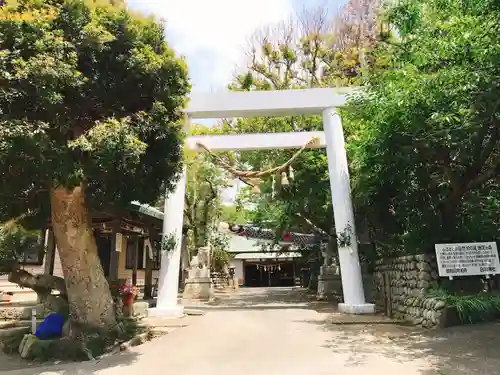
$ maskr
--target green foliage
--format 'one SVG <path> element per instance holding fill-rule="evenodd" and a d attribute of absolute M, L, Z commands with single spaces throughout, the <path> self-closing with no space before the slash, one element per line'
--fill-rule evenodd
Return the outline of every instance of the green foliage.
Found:
<path fill-rule="evenodd" d="M 131 201 L 154 202 L 165 188 L 171 189 L 181 163 L 182 108 L 190 88 L 184 61 L 176 57 L 165 41 L 163 27 L 152 19 L 132 14 L 122 6 L 115 6 L 106 1 L 60 0 L 43 1 L 33 0 L 11 1 L 0 8 L 0 174 L 5 182 L 0 188 L 0 220 L 6 220 L 27 213 L 44 221 L 49 215 L 49 194 L 52 187 L 62 186 L 70 188 L 83 183 L 86 189 L 88 203 L 94 208 L 126 206 Z"/>
<path fill-rule="evenodd" d="M 82 361 L 92 359 L 102 355 L 115 348 L 116 346 L 133 339 L 143 334 L 148 333 L 148 328 L 144 326 L 139 325 L 136 320 L 126 319 L 121 321 L 115 326 L 107 330 L 98 330 L 94 329 L 81 331 L 76 338 L 64 337 L 59 339 L 49 340 L 39 340 L 33 345 L 30 359 L 41 361 L 45 361 L 57 359 L 59 360 Z M 18 337 L 14 337 L 8 341 L 5 351 L 8 347 L 11 353 L 16 352 L 22 339 L 20 341 Z M 17 342 L 19 342 L 15 348 L 14 347 Z"/>
<path fill-rule="evenodd" d="M 377 32 L 379 5 L 378 1 L 365 1 L 345 9 L 335 16 L 333 24 L 329 23 L 331 19 L 322 9 L 305 12 L 296 19 L 278 29 L 276 34 L 271 32 L 260 34 L 255 38 L 246 71 L 237 76 L 229 87 L 234 90 L 259 90 L 360 85 L 367 74 L 378 67 L 377 57 L 372 54 Z M 293 164 L 294 176 L 289 185 L 278 188 L 280 177 L 269 178 L 260 185 L 261 194 L 253 197 L 250 221 L 274 229 L 278 234 L 287 229 L 331 235 L 333 231 L 333 214 L 326 154 L 325 150 L 305 150 Z M 321 116 L 295 116 L 297 117 L 253 118 L 221 123 L 220 131 L 224 133 L 267 133 L 323 130 Z M 294 150 L 270 150 L 234 154 L 231 159 L 243 169 L 262 170 L 282 164 L 293 155 Z M 362 20 L 363 28 L 354 27 L 358 20 Z M 347 135 L 351 129 L 346 129 Z"/>
<path fill-rule="evenodd" d="M 211 269 L 217 271 L 222 271 L 229 263 L 232 258 L 232 254 L 228 252 L 230 239 L 228 235 L 217 231 L 213 231 L 210 236 L 211 254 L 210 253 L 211 261 Z"/>
<path fill-rule="evenodd" d="M 430 297 L 438 298 L 446 302 L 447 307 L 456 309 L 460 320 L 462 324 L 470 324 L 485 321 L 490 321 L 500 317 L 500 293 L 482 293 L 474 295 L 469 295 L 461 296 L 450 294 L 446 291 L 442 289 L 428 291 Z"/>
<path fill-rule="evenodd" d="M 162 237 L 161 244 L 161 250 L 164 251 L 168 252 L 174 249 L 177 243 L 174 235 L 172 234 L 166 234 Z"/>
<path fill-rule="evenodd" d="M 29 332 L 29 328 L 25 330 L 20 330 L 10 335 L 4 336 L 0 339 L 1 344 L 1 348 L 4 353 L 11 355 L 18 354 L 18 350 L 21 343 L 26 333 Z"/>
<path fill-rule="evenodd" d="M 353 98 L 351 105 L 344 114 L 353 131 L 348 141 L 348 147 L 353 173 L 353 187 L 359 227 L 368 227 L 372 238 L 384 253 L 395 249 L 406 252 L 419 251 L 433 251 L 434 243 L 491 240 L 499 236 L 500 218 L 498 211 L 500 200 L 500 108 L 497 101 L 500 96 L 500 36 L 498 29 L 500 14 L 493 1 L 426 0 L 422 1 L 405 0 L 400 2 L 388 11 L 387 17 L 400 34 L 397 42 L 380 45 L 374 53 L 380 56 L 390 56 L 390 68 L 371 74 L 363 94 Z"/>
<path fill-rule="evenodd" d="M 229 223 L 244 224 L 249 222 L 252 214 L 250 210 L 244 208 L 237 204 L 233 205 L 223 205 L 221 208 L 221 213 L 220 220 L 223 222 Z"/>
<path fill-rule="evenodd" d="M 27 254 L 38 254 L 43 255 L 45 250 L 43 244 L 39 244 L 39 232 L 33 231 L 28 231 L 15 223 L 9 222 L 0 226 L 0 274 L 8 274 L 16 264 L 24 261 Z"/>
<path fill-rule="evenodd" d="M 222 190 L 228 187 L 226 172 L 211 162 L 210 156 L 203 153 L 198 153 L 186 152 L 185 159 L 187 171 L 187 185 L 185 197 L 185 226 L 189 233 L 189 247 L 192 252 L 198 248 L 206 245 L 213 231 L 216 230 L 221 213 L 222 206 L 221 197 Z M 213 129 L 207 127 L 194 125 L 191 130 L 191 135 L 213 134 Z"/>

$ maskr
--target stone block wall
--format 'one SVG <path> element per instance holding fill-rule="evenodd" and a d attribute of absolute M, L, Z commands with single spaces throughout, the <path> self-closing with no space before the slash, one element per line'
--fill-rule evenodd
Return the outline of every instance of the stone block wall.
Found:
<path fill-rule="evenodd" d="M 378 309 L 387 313 L 391 311 L 394 318 L 404 320 L 416 325 L 428 328 L 444 326 L 446 318 L 445 309 L 446 305 L 444 301 L 427 296 L 429 288 L 437 288 L 439 279 L 435 255 L 410 255 L 397 258 L 387 259 L 377 261 L 374 274 L 375 292 L 374 300 Z"/>

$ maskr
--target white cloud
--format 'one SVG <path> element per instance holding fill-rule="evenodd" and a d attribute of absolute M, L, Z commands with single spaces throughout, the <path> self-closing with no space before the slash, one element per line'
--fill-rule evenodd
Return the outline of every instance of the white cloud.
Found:
<path fill-rule="evenodd" d="M 293 11 L 292 0 L 143 0 L 128 0 L 129 6 L 153 14 L 166 20 L 168 40 L 177 52 L 186 56 L 188 61 L 195 90 L 219 90 L 227 85 L 231 79 L 236 65 L 242 63 L 244 56 L 243 48 L 248 38 L 260 27 L 287 19 Z"/>

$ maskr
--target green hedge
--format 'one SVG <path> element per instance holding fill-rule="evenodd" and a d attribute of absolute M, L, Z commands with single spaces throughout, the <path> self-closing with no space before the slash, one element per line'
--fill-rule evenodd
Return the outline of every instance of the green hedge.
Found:
<path fill-rule="evenodd" d="M 441 299 L 445 301 L 447 305 L 447 308 L 455 309 L 462 324 L 469 324 L 484 321 L 491 321 L 500 318 L 500 292 L 480 293 L 473 295 L 458 295 L 452 294 L 443 289 L 430 290 L 428 296 Z"/>

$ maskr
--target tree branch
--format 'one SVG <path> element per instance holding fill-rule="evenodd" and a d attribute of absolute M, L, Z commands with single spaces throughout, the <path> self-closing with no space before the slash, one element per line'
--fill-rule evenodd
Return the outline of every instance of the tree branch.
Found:
<path fill-rule="evenodd" d="M 51 294 L 52 290 L 57 290 L 62 296 L 66 296 L 67 292 L 65 282 L 63 278 L 51 275 L 44 274 L 38 275 L 34 275 L 26 271 L 19 268 L 15 268 L 9 275 L 8 280 L 13 283 L 20 285 L 18 286 L 29 288 L 33 290 L 38 294 L 45 295 Z"/>
<path fill-rule="evenodd" d="M 480 178 L 479 184 L 484 183 L 488 178 L 484 181 L 480 182 L 484 175 L 478 176 L 493 152 L 496 148 L 500 137 L 500 132 L 495 123 L 494 130 L 484 147 L 483 144 L 490 127 L 484 125 L 481 129 L 474 154 L 474 162 L 469 166 L 464 174 L 463 184 L 470 186 L 476 186 L 476 180 Z M 492 174 L 489 178 L 494 176 Z"/>
<path fill-rule="evenodd" d="M 299 217 L 303 220 L 310 226 L 312 227 L 312 229 L 322 235 L 330 237 L 336 237 L 336 235 L 333 235 L 333 236 L 326 231 L 320 227 L 313 223 L 311 219 L 300 213 L 298 213 L 295 215 Z"/>
<path fill-rule="evenodd" d="M 211 200 L 216 199 L 218 195 L 217 192 L 212 183 L 208 178 L 205 178 L 205 180 L 208 184 L 212 194 L 212 196 Z"/>
<path fill-rule="evenodd" d="M 467 187 L 468 190 L 477 188 L 481 186 L 488 181 L 496 176 L 500 175 L 500 161 L 496 164 L 492 165 L 489 169 L 482 174 L 477 176 L 474 180 L 470 181 Z"/>

